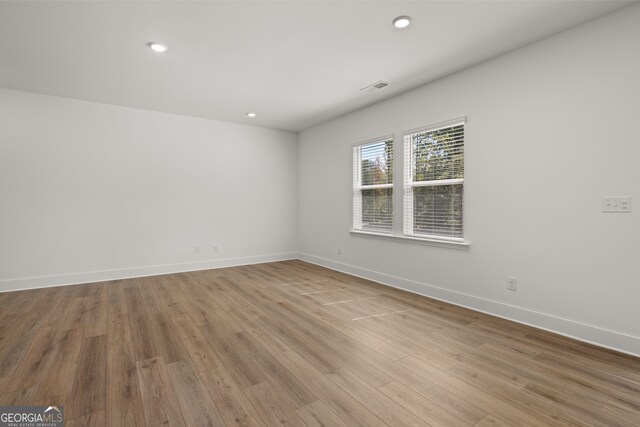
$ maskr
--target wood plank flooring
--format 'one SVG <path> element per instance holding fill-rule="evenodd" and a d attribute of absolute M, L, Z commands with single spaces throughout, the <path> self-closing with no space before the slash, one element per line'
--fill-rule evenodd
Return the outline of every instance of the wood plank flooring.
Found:
<path fill-rule="evenodd" d="M 392 426 L 640 426 L 640 359 L 564 338 L 556 335 L 377 284 L 299 261 L 283 262 L 0 294 L 0 405 L 64 405 L 67 426 Z"/>

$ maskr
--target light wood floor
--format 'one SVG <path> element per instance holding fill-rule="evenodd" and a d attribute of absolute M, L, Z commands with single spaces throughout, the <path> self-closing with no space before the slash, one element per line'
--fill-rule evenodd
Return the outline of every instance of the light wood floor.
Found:
<path fill-rule="evenodd" d="M 0 294 L 0 405 L 65 405 L 66 426 L 231 426 L 236 425 L 343 426 L 546 426 L 640 426 L 640 360 L 479 313 L 379 285 L 299 261 L 292 261 L 233 268 Z"/>

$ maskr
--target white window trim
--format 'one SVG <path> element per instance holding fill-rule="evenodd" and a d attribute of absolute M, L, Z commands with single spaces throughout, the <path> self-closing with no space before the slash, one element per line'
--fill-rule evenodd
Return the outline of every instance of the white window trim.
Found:
<path fill-rule="evenodd" d="M 411 182 L 413 188 L 414 187 L 441 186 L 451 185 L 458 184 L 464 184 L 464 178 L 457 178 L 455 179 L 445 179 L 441 180 L 423 181 Z"/>
<path fill-rule="evenodd" d="M 442 236 L 417 235 L 404 233 L 404 226 L 406 188 L 403 186 L 404 193 L 402 197 L 403 202 L 399 210 L 394 203 L 394 218 L 399 211 L 402 225 L 399 229 L 394 228 L 389 233 L 356 228 L 358 222 L 361 228 L 361 217 L 356 221 L 355 206 L 352 206 L 354 216 L 353 221 L 353 228 L 349 230 L 350 236 L 388 240 L 394 240 L 399 242 L 454 249 L 463 250 L 468 250 L 472 243 L 465 237 L 461 239 Z M 440 122 L 424 127 L 408 130 L 400 133 L 404 157 L 408 155 L 404 142 L 404 135 L 437 130 L 459 124 L 467 125 L 467 117 L 463 116 L 455 119 Z M 357 196 L 355 192 L 365 188 L 393 188 L 396 183 L 400 184 L 400 178 L 405 183 L 404 175 L 407 171 L 407 162 L 405 157 L 405 163 L 394 162 L 394 184 L 380 184 L 379 186 L 354 186 L 354 192 L 353 203 L 356 203 Z M 394 159 L 398 159 L 398 145 L 394 134 L 383 136 L 352 144 L 352 150 L 357 147 L 371 143 L 390 139 L 394 141 Z M 463 183 L 464 179 L 445 180 L 413 183 L 414 187 L 458 184 Z M 360 169 L 355 167 L 361 162 L 354 155 L 354 171 L 361 173 Z M 401 165 L 403 174 L 397 174 L 397 165 Z M 357 184 L 361 182 L 362 177 L 358 176 Z"/>
<path fill-rule="evenodd" d="M 424 126 L 408 130 L 402 132 L 403 137 L 411 134 L 428 132 L 435 131 L 441 129 L 450 127 L 461 124 L 466 125 L 467 123 L 467 116 L 462 116 L 457 118 L 453 119 L 432 124 L 433 125 Z"/>
<path fill-rule="evenodd" d="M 469 242 L 463 238 L 451 238 L 444 236 L 433 236 L 413 233 L 413 189 L 420 187 L 428 187 L 450 185 L 464 185 L 464 178 L 442 180 L 422 181 L 414 182 L 412 177 L 413 163 L 413 158 L 410 144 L 406 144 L 406 137 L 418 133 L 430 132 L 458 125 L 466 125 L 467 119 L 465 115 L 461 117 L 406 131 L 402 134 L 404 158 L 403 167 L 403 175 L 404 179 L 403 192 L 403 234 L 404 238 L 422 240 L 432 242 L 444 242 L 448 244 L 455 244 L 468 246 Z"/>
<path fill-rule="evenodd" d="M 470 248 L 471 242 L 467 240 L 453 240 L 437 236 L 432 237 L 423 235 L 413 236 L 373 232 L 372 231 L 356 229 L 352 229 L 348 232 L 353 236 L 357 236 L 388 239 L 409 243 L 420 244 L 430 246 L 445 247 L 459 249 L 466 249 Z"/>
<path fill-rule="evenodd" d="M 353 230 L 359 232 L 385 236 L 393 234 L 393 229 L 388 232 L 374 232 L 362 229 L 362 191 L 371 189 L 394 188 L 394 183 L 369 185 L 362 185 L 362 174 L 361 167 L 362 153 L 359 148 L 369 144 L 391 140 L 395 151 L 395 139 L 393 134 L 388 135 L 363 141 L 352 145 L 353 168 L 354 174 L 352 212 L 353 218 L 352 222 Z M 392 213 L 392 221 L 394 215 Z M 395 160 L 394 161 L 395 168 Z"/>

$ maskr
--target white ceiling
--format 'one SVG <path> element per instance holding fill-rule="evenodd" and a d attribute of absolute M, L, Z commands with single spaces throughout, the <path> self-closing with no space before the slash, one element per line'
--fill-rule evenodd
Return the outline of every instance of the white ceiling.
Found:
<path fill-rule="evenodd" d="M 235 1 L 29 2 L 16 1 L 0 2 L 0 87 L 16 89 L 172 113 L 298 131 L 397 94 L 608 13 L 632 3 L 617 1 Z M 412 15 L 414 24 L 406 30 L 394 30 L 390 20 L 399 15 Z M 371 95 L 358 90 L 381 79 L 391 85 Z M 159 56 L 145 46 L 152 40 L 168 44 L 169 51 Z M 259 113 L 253 120 L 246 116 L 248 110 Z"/>

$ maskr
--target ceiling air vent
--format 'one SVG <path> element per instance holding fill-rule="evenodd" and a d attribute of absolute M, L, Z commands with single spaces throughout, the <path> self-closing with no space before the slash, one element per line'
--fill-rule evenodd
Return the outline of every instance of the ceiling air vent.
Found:
<path fill-rule="evenodd" d="M 375 83 L 360 89 L 360 91 L 368 93 L 375 92 L 389 85 L 388 83 L 381 81 L 379 81 Z"/>

